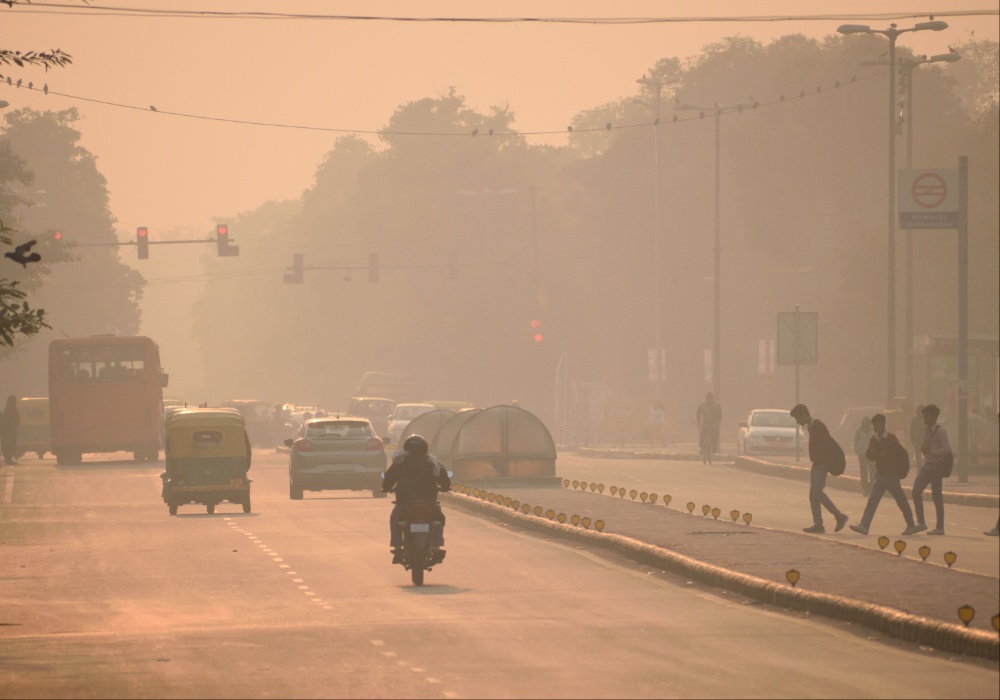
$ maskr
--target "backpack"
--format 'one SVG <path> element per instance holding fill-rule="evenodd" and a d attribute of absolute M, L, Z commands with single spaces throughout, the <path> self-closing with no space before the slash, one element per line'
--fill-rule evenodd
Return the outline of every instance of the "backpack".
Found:
<path fill-rule="evenodd" d="M 831 435 L 829 451 L 827 462 L 827 469 L 829 474 L 833 476 L 839 476 L 845 473 L 846 465 L 846 459 L 845 454 L 840 446 Z"/>
<path fill-rule="evenodd" d="M 892 443 L 891 452 L 889 456 L 895 475 L 902 479 L 906 478 L 909 472 L 910 466 L 909 452 L 897 439 Z"/>

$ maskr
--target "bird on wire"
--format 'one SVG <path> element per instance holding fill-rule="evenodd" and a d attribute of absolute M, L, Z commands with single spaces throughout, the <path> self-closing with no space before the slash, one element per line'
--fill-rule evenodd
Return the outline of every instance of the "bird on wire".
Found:
<path fill-rule="evenodd" d="M 28 263 L 38 262 L 42 259 L 38 252 L 29 253 L 30 249 L 36 244 L 36 240 L 30 240 L 16 247 L 13 252 L 9 252 L 5 253 L 5 257 L 10 259 L 26 268 Z"/>
<path fill-rule="evenodd" d="M 150 105 L 149 109 L 152 111 L 156 112 L 157 110 L 156 106 Z"/>

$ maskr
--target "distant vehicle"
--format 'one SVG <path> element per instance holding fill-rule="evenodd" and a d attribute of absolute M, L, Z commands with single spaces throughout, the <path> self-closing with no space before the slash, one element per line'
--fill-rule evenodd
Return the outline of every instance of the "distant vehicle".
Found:
<path fill-rule="evenodd" d="M 49 404 L 48 398 L 36 398 L 22 397 L 17 399 L 17 407 L 21 422 L 18 428 L 17 457 L 19 458 L 28 452 L 35 452 L 39 459 L 43 459 L 46 453 L 51 450 Z"/>
<path fill-rule="evenodd" d="M 370 420 L 377 435 L 381 437 L 387 436 L 389 418 L 396 405 L 396 401 L 390 398 L 377 396 L 356 396 L 351 398 L 347 414 L 351 416 L 357 416 L 366 418 Z"/>
<path fill-rule="evenodd" d="M 289 497 L 293 500 L 302 500 L 304 491 L 341 490 L 370 490 L 375 498 L 386 497 L 381 490 L 381 472 L 386 469 L 388 462 L 384 441 L 377 436 L 370 421 L 362 417 L 328 417 L 306 420 L 294 439 L 286 439 L 284 444 L 291 448 L 289 459 Z"/>
<path fill-rule="evenodd" d="M 795 434 L 799 432 L 799 446 L 801 450 L 807 450 L 807 433 L 799 428 L 787 410 L 781 409 L 756 409 L 751 411 L 747 419 L 739 423 L 739 430 L 736 441 L 738 454 L 747 456 L 760 455 L 795 454 Z"/>
<path fill-rule="evenodd" d="M 265 401 L 249 399 L 234 399 L 222 403 L 220 407 L 237 409 L 243 417 L 246 424 L 246 430 L 252 445 L 256 447 L 267 448 L 274 448 L 281 443 L 281 428 L 277 421 L 272 404 Z"/>
<path fill-rule="evenodd" d="M 413 376 L 408 374 L 372 371 L 364 373 L 354 393 L 355 396 L 370 397 L 383 397 L 391 399 L 397 403 L 408 402 L 419 402 L 426 394 Z"/>
<path fill-rule="evenodd" d="M 51 449 L 60 464 L 79 464 L 84 453 L 132 452 L 135 461 L 157 461 L 162 440 L 163 422 L 162 388 L 167 385 L 168 376 L 161 371 L 158 345 L 150 338 L 141 336 L 123 337 L 107 335 L 53 340 L 49 346 L 49 396 Z"/>
<path fill-rule="evenodd" d="M 435 405 L 428 403 L 406 403 L 402 404 L 397 404 L 393 410 L 388 422 L 388 434 L 391 443 L 398 444 L 401 436 L 407 425 L 415 418 L 423 414 L 436 409 Z"/>
<path fill-rule="evenodd" d="M 464 401 L 446 400 L 425 400 L 421 403 L 431 404 L 434 408 L 452 411 L 456 413 L 474 408 L 473 404 Z"/>

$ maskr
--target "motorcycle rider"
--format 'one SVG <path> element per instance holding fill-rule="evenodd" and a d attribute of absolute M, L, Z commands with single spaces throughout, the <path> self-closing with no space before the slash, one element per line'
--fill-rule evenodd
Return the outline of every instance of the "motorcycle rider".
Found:
<path fill-rule="evenodd" d="M 444 559 L 445 551 L 439 548 L 444 545 L 443 532 L 445 518 L 437 501 L 437 491 L 446 492 L 450 490 L 450 480 L 447 471 L 439 460 L 429 453 L 428 443 L 422 436 L 415 434 L 408 437 L 404 442 L 401 450 L 394 453 L 392 463 L 385 474 L 381 489 L 386 492 L 395 492 L 396 496 L 395 504 L 390 516 L 390 545 L 393 555 L 393 563 L 401 563 L 403 559 L 402 548 L 402 533 L 398 523 L 399 514 L 403 506 L 411 501 L 418 500 L 434 502 L 442 525 L 441 529 L 434 533 L 433 545 L 437 548 L 435 564 Z"/>

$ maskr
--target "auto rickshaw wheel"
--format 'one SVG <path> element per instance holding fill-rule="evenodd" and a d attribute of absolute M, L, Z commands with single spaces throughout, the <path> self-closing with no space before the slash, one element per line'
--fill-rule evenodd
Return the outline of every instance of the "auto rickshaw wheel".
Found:
<path fill-rule="evenodd" d="M 178 510 L 178 505 L 175 503 L 172 503 L 168 504 L 169 515 L 174 516 L 177 514 Z"/>
<path fill-rule="evenodd" d="M 242 504 L 244 514 L 245 513 L 251 513 L 251 502 L 249 493 L 244 500 Z"/>

